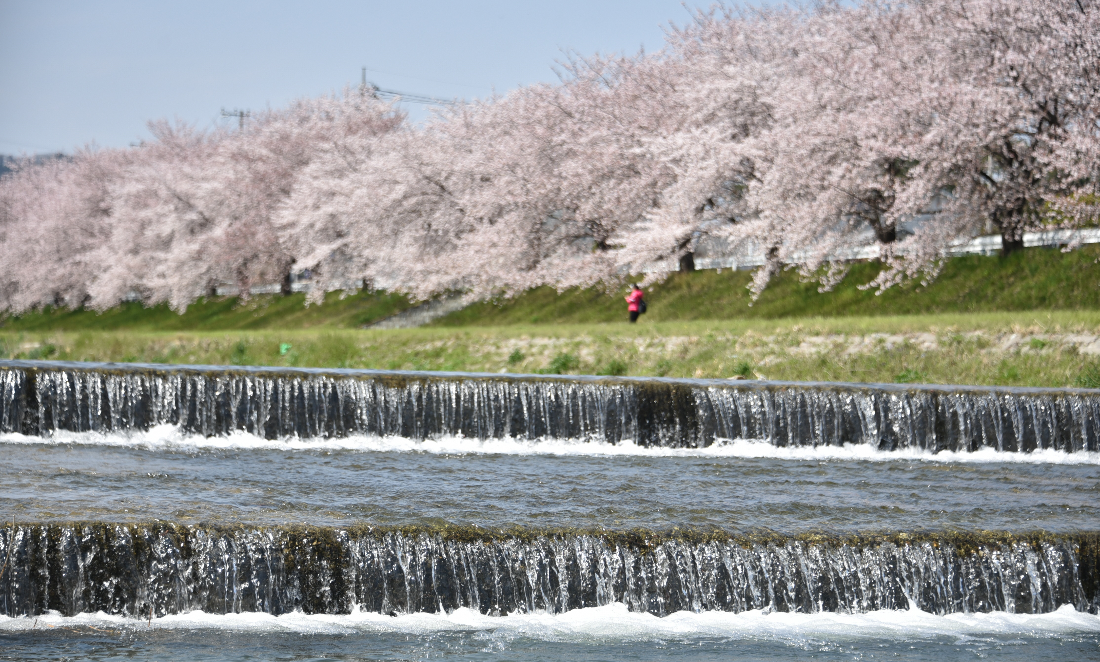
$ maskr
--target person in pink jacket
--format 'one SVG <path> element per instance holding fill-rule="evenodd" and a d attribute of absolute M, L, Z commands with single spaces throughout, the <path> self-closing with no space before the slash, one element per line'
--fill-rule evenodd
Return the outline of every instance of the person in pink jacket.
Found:
<path fill-rule="evenodd" d="M 638 317 L 644 310 L 645 303 L 643 298 L 644 293 L 636 283 L 631 292 L 625 298 L 628 304 L 629 320 L 632 323 L 636 323 Z"/>

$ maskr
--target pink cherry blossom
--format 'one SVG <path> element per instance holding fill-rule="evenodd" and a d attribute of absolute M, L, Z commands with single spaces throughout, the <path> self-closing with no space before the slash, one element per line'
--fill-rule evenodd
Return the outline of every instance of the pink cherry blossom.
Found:
<path fill-rule="evenodd" d="M 201 130 L 155 121 L 150 142 L 125 150 L 80 149 L 68 160 L 23 165 L 0 181 L 0 309 L 15 313 L 51 305 L 110 307 L 131 296 L 181 309 L 221 285 L 287 284 L 291 271 L 311 270 L 313 302 L 329 291 L 377 287 L 425 298 L 452 291 L 476 298 L 512 295 L 532 287 L 616 286 L 628 279 L 660 280 L 671 266 L 690 268 L 701 254 L 763 260 L 751 287 L 757 295 L 781 268 L 796 268 L 828 289 L 840 280 L 852 258 L 878 257 L 886 267 L 867 287 L 885 289 L 907 278 L 933 278 L 953 246 L 978 234 L 1000 234 L 1005 253 L 1020 249 L 1024 230 L 1096 223 L 1100 199 L 1100 4 L 1094 0 L 869 0 L 853 5 L 825 1 L 809 8 L 715 9 L 699 13 L 658 52 L 572 58 L 560 64 L 560 83 L 526 86 L 499 97 L 449 104 L 420 126 L 364 89 L 302 101 L 254 115 L 240 130 Z"/>

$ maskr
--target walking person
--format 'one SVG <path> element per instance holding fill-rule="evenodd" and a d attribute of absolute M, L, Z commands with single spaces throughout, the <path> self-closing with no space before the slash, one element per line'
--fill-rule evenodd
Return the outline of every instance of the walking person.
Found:
<path fill-rule="evenodd" d="M 625 298 L 628 304 L 629 318 L 630 323 L 636 323 L 639 315 L 645 312 L 646 305 L 644 301 L 644 294 L 639 285 L 635 284 L 631 292 Z"/>

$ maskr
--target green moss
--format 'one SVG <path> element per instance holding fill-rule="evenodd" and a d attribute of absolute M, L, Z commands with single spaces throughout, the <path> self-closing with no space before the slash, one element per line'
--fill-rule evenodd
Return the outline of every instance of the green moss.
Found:
<path fill-rule="evenodd" d="M 1100 598 L 1100 532 L 1083 532 L 1075 535 L 1076 545 L 1076 554 L 1079 576 L 1085 595 L 1091 597 L 1094 602 Z"/>

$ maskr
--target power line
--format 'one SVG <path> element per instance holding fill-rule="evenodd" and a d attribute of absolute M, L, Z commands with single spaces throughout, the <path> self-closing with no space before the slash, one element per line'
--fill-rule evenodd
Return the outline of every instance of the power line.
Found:
<path fill-rule="evenodd" d="M 454 102 L 451 100 L 446 100 L 434 97 L 390 90 L 382 89 L 372 85 L 371 88 L 374 95 L 382 99 L 387 100 L 397 99 L 414 103 L 430 105 L 448 105 Z"/>
<path fill-rule="evenodd" d="M 465 87 L 471 89 L 481 89 L 481 86 L 471 84 L 467 82 L 444 81 L 435 79 L 431 79 L 407 74 L 391 71 L 382 70 L 371 67 L 364 67 L 369 71 L 389 75 L 426 82 L 451 86 Z"/>
<path fill-rule="evenodd" d="M 360 89 L 361 93 L 368 93 L 373 97 L 389 101 L 397 99 L 403 101 L 414 103 L 429 105 L 448 105 L 453 103 L 453 101 L 425 95 L 383 89 L 379 87 L 372 82 L 367 81 L 366 76 L 367 67 L 363 67 Z"/>

